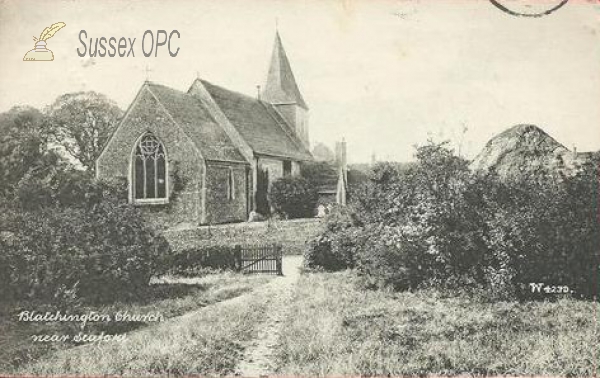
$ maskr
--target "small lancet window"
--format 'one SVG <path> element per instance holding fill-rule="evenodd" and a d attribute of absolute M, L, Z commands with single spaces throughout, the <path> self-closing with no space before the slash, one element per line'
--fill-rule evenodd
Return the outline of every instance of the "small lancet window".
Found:
<path fill-rule="evenodd" d="M 150 133 L 141 138 L 135 150 L 134 173 L 134 199 L 143 202 L 143 200 L 163 199 L 167 199 L 167 189 L 166 185 L 167 171 L 166 156 L 164 146 L 154 135 Z"/>
<path fill-rule="evenodd" d="M 227 196 L 227 197 L 229 201 L 231 201 L 235 199 L 235 180 L 234 173 L 233 169 L 230 168 L 228 174 Z"/>

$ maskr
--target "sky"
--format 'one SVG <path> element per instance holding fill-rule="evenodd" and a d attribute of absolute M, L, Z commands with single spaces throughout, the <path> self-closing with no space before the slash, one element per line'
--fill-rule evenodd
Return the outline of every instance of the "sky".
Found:
<path fill-rule="evenodd" d="M 321 142 L 333 148 L 336 141 L 346 138 L 350 163 L 370 161 L 374 154 L 378 160 L 411 161 L 415 145 L 425 144 L 429 138 L 440 141 L 448 138 L 465 157 L 474 157 L 491 137 L 516 124 L 536 124 L 567 147 L 580 151 L 600 150 L 600 4 L 590 0 L 571 0 L 555 13 L 539 18 L 516 17 L 503 12 L 486 0 L 325 0 L 115 1 L 0 1 L 0 113 L 16 105 L 29 105 L 42 109 L 64 93 L 91 90 L 105 94 L 126 110 L 149 73 L 150 80 L 185 92 L 197 76 L 221 86 L 253 96 L 266 77 L 277 27 L 300 89 L 310 109 L 310 135 L 312 145 Z M 88 38 L 135 38 L 135 57 L 79 57 L 76 49 L 83 49 L 78 35 L 84 29 Z M 157 56 L 144 57 L 140 46 L 145 30 L 178 30 L 180 39 L 173 38 L 173 48 L 181 48 L 174 58 L 162 47 Z M 34 47 L 33 36 L 38 36 L 44 28 L 62 20 L 67 25 L 46 42 L 56 58 L 51 62 L 23 62 L 24 54 Z M 503 0 L 508 3 L 553 2 L 557 0 Z"/>

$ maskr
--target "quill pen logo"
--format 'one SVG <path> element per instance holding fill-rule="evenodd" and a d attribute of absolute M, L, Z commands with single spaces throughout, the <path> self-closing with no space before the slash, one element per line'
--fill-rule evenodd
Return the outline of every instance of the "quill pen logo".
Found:
<path fill-rule="evenodd" d="M 35 44 L 35 48 L 27 52 L 22 61 L 53 61 L 54 57 L 52 51 L 47 48 L 47 40 L 52 37 L 55 33 L 67 25 L 63 22 L 57 22 L 48 27 L 44 29 L 39 38 L 33 37 Z"/>

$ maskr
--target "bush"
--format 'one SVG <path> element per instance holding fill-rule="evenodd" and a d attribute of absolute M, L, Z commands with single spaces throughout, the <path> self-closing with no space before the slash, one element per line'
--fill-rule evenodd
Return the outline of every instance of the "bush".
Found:
<path fill-rule="evenodd" d="M 373 171 L 370 184 L 361 190 L 356 190 L 357 212 L 364 216 L 367 226 L 364 231 L 366 243 L 357 252 L 357 272 L 368 282 L 377 286 L 391 286 L 398 289 L 410 289 L 420 287 L 459 287 L 483 281 L 484 271 L 483 259 L 486 254 L 486 247 L 482 237 L 481 223 L 485 212 L 481 212 L 482 194 L 473 183 L 465 160 L 455 156 L 442 144 L 431 144 L 417 148 L 417 164 L 407 166 L 387 163 L 377 165 Z"/>
<path fill-rule="evenodd" d="M 522 298 L 542 297 L 530 291 L 529 283 L 544 283 L 551 286 L 568 286 L 578 296 L 590 298 L 597 294 L 596 278 L 600 271 L 600 252 L 597 247 L 597 242 L 600 235 L 597 219 L 598 209 L 598 182 L 594 167 L 588 167 L 574 177 L 564 178 L 559 184 L 551 181 L 532 183 L 511 183 L 504 188 L 505 194 L 501 197 L 497 197 L 496 209 L 488 223 L 489 231 L 486 241 L 496 260 L 496 270 L 502 272 L 502 278 L 513 286 L 517 295 Z"/>
<path fill-rule="evenodd" d="M 419 287 L 425 282 L 431 272 L 430 268 L 433 264 L 433 256 L 426 253 L 426 248 L 419 244 L 419 240 L 412 240 L 405 236 L 401 228 L 393 227 L 384 227 L 369 225 L 363 231 L 363 243 L 356 251 L 356 268 L 361 283 L 368 288 L 377 288 L 390 287 L 396 290 L 406 290 Z"/>
<path fill-rule="evenodd" d="M 598 207 L 598 187 L 597 166 L 590 164 L 573 177 L 552 178 L 506 183 L 491 175 L 484 178 L 468 171 L 467 162 L 456 156 L 442 144 L 430 144 L 417 149 L 418 163 L 409 167 L 385 163 L 375 166 L 369 183 L 354 191 L 353 203 L 342 217 L 339 211 L 328 222 L 328 228 L 311 243 L 306 253 L 308 266 L 333 270 L 355 267 L 364 284 L 371 287 L 389 286 L 399 290 L 434 287 L 471 292 L 487 292 L 487 297 L 496 299 L 533 298 L 529 283 L 544 283 L 551 286 L 568 286 L 576 295 L 589 298 L 595 295 L 595 278 L 600 272 L 600 254 L 596 247 L 600 234 L 597 221 Z"/>
<path fill-rule="evenodd" d="M 334 164 L 324 161 L 316 162 L 305 162 L 300 165 L 301 176 L 305 179 L 312 185 L 316 187 L 326 186 L 333 187 L 337 184 L 338 174 Z"/>
<path fill-rule="evenodd" d="M 35 210 L 47 207 L 57 207 L 64 208 L 68 207 L 85 208 L 91 208 L 104 201 L 108 201 L 121 204 L 127 204 L 127 184 L 125 180 L 113 181 L 96 180 L 89 172 L 66 168 L 47 170 L 43 175 L 27 175 L 18 183 L 16 199 L 24 210 Z"/>
<path fill-rule="evenodd" d="M 317 189 L 305 179 L 300 177 L 284 177 L 275 181 L 272 185 L 269 194 L 269 201 L 276 214 L 288 219 L 310 217 L 314 216 L 318 195 Z"/>
<path fill-rule="evenodd" d="M 169 249 L 166 240 L 147 227 L 136 208 L 126 203 L 125 197 L 118 195 L 122 188 L 90 179 L 85 173 L 64 172 L 59 180 L 50 184 L 36 180 L 30 181 L 23 187 L 17 205 L 4 203 L 0 217 L 0 229 L 5 237 L 0 237 L 0 265 L 5 267 L 1 297 L 16 299 L 35 299 L 60 305 L 76 300 L 90 303 L 111 301 L 136 295 L 147 286 L 152 276 L 163 273 L 162 259 Z M 47 194 L 47 201 L 39 202 L 33 201 L 24 207 L 18 204 L 27 204 L 26 193 L 33 191 Z"/>
<path fill-rule="evenodd" d="M 330 271 L 336 271 L 354 267 L 356 249 L 359 243 L 357 241 L 361 235 L 360 222 L 355 218 L 353 213 L 348 209 L 344 207 L 334 207 L 330 213 L 325 218 L 326 227 L 324 232 L 308 242 L 304 255 L 304 266 L 310 269 L 316 269 L 321 268 Z"/>

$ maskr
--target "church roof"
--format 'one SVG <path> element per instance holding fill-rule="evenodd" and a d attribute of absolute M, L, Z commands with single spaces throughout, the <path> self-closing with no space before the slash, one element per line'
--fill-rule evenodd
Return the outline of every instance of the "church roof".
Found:
<path fill-rule="evenodd" d="M 288 59 L 284 49 L 278 31 L 276 35 L 270 66 L 265 87 L 262 93 L 262 98 L 267 101 L 273 104 L 296 104 L 308 110 L 308 108 L 300 92 L 295 79 Z"/>
<path fill-rule="evenodd" d="M 232 91 L 210 83 L 204 80 L 199 80 L 229 121 L 255 153 L 266 155 L 289 158 L 299 160 L 313 160 L 312 156 L 282 117 L 272 105 L 256 98 Z"/>
<path fill-rule="evenodd" d="M 238 149 L 224 131 L 212 117 L 202 104 L 201 101 L 192 95 L 161 85 L 153 83 L 145 83 L 151 92 L 152 92 L 178 125 L 182 128 L 186 135 L 191 138 L 198 148 L 205 159 L 219 161 L 247 162 Z"/>

